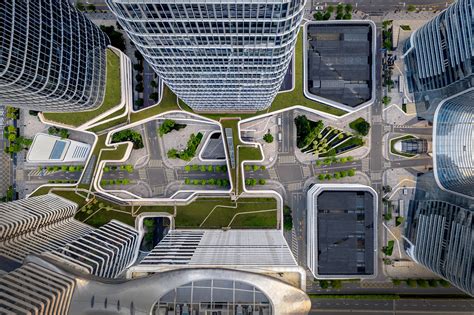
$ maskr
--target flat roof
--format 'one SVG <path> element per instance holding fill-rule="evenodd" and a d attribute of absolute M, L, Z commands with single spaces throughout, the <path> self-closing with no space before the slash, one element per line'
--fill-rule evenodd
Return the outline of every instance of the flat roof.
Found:
<path fill-rule="evenodd" d="M 348 274 L 353 275 L 360 274 L 365 275 L 374 273 L 374 217 L 373 196 L 370 192 L 364 191 L 323 191 L 317 198 L 318 273 L 322 275 L 343 275 Z"/>
<path fill-rule="evenodd" d="M 28 152 L 28 161 L 33 162 L 39 162 L 53 160 L 57 161 L 61 161 L 64 157 L 66 153 L 67 149 L 69 145 L 69 141 L 65 141 L 58 137 L 41 133 L 36 135 L 32 144 Z"/>
<path fill-rule="evenodd" d="M 358 22 L 350 23 L 319 23 L 309 23 L 307 27 L 308 45 L 306 45 L 307 55 L 306 65 L 307 69 L 307 92 L 315 96 L 353 108 L 363 104 L 371 100 L 373 95 L 373 34 L 374 30 L 371 24 Z"/>
<path fill-rule="evenodd" d="M 326 279 L 361 278 L 373 277 L 377 270 L 377 228 L 376 224 L 377 206 L 377 194 L 371 187 L 358 184 L 315 184 L 308 192 L 307 204 L 308 210 L 308 236 L 307 240 L 308 252 L 308 266 L 316 278 Z"/>

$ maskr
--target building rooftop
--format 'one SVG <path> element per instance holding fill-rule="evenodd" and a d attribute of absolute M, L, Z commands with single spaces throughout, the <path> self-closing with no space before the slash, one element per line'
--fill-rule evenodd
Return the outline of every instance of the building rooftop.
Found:
<path fill-rule="evenodd" d="M 307 80 L 306 84 L 308 93 L 318 98 L 339 104 L 346 107 L 353 108 L 363 104 L 371 100 L 373 93 L 373 41 L 373 29 L 371 24 L 367 22 L 361 23 L 318 23 L 309 23 L 307 27 L 308 42 L 306 46 L 307 52 Z"/>
<path fill-rule="evenodd" d="M 39 163 L 82 162 L 86 160 L 90 151 L 91 146 L 89 144 L 67 139 L 62 139 L 56 136 L 40 133 L 35 136 L 35 137 L 27 155 L 27 161 L 30 163 Z"/>
<path fill-rule="evenodd" d="M 312 239 L 312 246 L 309 250 L 312 261 L 309 265 L 316 277 L 336 278 L 350 276 L 369 276 L 375 274 L 375 240 L 376 230 L 374 226 L 377 199 L 373 190 L 369 187 L 363 188 L 365 186 L 344 188 L 344 184 L 339 187 L 323 187 L 324 185 L 317 185 L 309 191 L 308 209 L 310 218 L 309 234 Z"/>

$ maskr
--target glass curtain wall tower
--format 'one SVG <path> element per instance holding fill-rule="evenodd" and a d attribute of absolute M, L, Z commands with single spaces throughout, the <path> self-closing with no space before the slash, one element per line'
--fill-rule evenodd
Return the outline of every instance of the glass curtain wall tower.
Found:
<path fill-rule="evenodd" d="M 118 20 L 147 61 L 160 76 L 171 90 L 194 110 L 202 112 L 227 112 L 231 111 L 254 112 L 269 107 L 281 85 L 293 54 L 304 6 L 305 0 L 275 0 L 263 1 L 227 0 L 216 2 L 193 0 L 178 1 L 162 0 L 107 0 L 109 7 L 117 16 Z"/>
<path fill-rule="evenodd" d="M 101 105 L 104 97 L 106 61 L 106 48 L 109 43 L 107 36 L 95 25 L 66 1 L 52 0 L 38 0 L 34 1 L 15 0 L 0 2 L 0 104 L 10 106 L 41 111 L 64 112 L 93 109 Z"/>
<path fill-rule="evenodd" d="M 442 88 L 456 82 L 472 76 L 472 60 L 474 55 L 473 36 L 473 16 L 473 0 L 459 0 L 452 5 L 421 28 L 414 32 L 411 37 L 406 43 L 404 56 L 407 69 L 407 78 L 409 87 L 411 92 L 420 92 Z"/>

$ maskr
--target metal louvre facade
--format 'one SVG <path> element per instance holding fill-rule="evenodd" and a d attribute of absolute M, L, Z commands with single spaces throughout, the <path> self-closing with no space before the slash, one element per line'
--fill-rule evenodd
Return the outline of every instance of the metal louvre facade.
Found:
<path fill-rule="evenodd" d="M 194 110 L 203 112 L 254 111 L 262 110 L 270 106 L 281 85 L 293 54 L 304 6 L 305 0 L 238 1 L 232 0 L 215 2 L 192 0 L 171 1 L 167 0 L 106 0 L 109 6 L 138 49 L 171 90 Z"/>
<path fill-rule="evenodd" d="M 228 266 L 296 266 L 296 263 L 281 232 L 277 230 L 232 230 L 228 231 L 216 230 L 171 230 L 140 263 L 138 267 L 147 267 L 171 265 Z"/>
<path fill-rule="evenodd" d="M 136 250 L 138 246 L 139 238 L 138 232 L 131 227 L 117 221 L 111 221 L 105 225 L 60 248 L 45 254 L 45 256 L 67 263 L 80 266 L 89 273 L 101 277 L 114 278 L 120 275 L 135 259 Z"/>
<path fill-rule="evenodd" d="M 68 1 L 48 0 L 29 1 L 25 0 L 1 1 L 0 8 L 0 104 L 41 111 L 63 112 L 89 110 L 100 106 L 104 98 L 105 86 L 106 50 L 109 40 L 104 33 L 81 13 L 70 5 Z"/>
<path fill-rule="evenodd" d="M 471 90 L 448 99 L 439 105 L 435 113 L 433 137 L 434 141 L 434 165 L 436 180 L 440 187 L 450 191 L 474 198 L 474 94 L 474 90 Z"/>
<path fill-rule="evenodd" d="M 75 279 L 53 271 L 39 265 L 31 263 L 27 263 L 21 267 L 11 272 L 0 278 L 0 314 L 28 314 L 49 315 L 68 314 L 76 283 Z"/>
<path fill-rule="evenodd" d="M 474 249 L 472 244 L 474 243 L 474 232 L 473 211 L 459 207 L 444 201 L 427 200 L 425 201 L 412 201 L 410 205 L 410 209 L 413 213 L 410 223 L 406 232 L 406 236 L 409 241 L 407 252 L 414 259 L 436 273 L 442 276 L 467 293 L 474 296 L 474 282 L 473 265 Z"/>
<path fill-rule="evenodd" d="M 442 88 L 472 75 L 472 59 L 474 55 L 474 46 L 471 44 L 473 40 L 473 0 L 459 0 L 421 28 L 414 32 L 406 45 L 405 61 L 407 68 L 407 82 L 412 92 L 420 92 Z"/>

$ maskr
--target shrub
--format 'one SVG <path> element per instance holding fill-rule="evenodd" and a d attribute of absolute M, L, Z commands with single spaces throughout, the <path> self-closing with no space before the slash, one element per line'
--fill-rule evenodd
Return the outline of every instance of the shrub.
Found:
<path fill-rule="evenodd" d="M 448 281 L 444 279 L 442 279 L 438 280 L 438 281 L 441 286 L 446 288 L 451 286 L 449 282 Z"/>
<path fill-rule="evenodd" d="M 173 120 L 169 119 L 165 119 L 159 128 L 159 135 L 162 136 L 166 134 L 171 132 L 171 131 L 175 130 L 177 131 L 186 127 L 186 124 L 178 124 Z"/>
<path fill-rule="evenodd" d="M 350 128 L 351 128 L 356 131 L 363 136 L 369 135 L 368 134 L 370 130 L 370 124 L 362 118 L 359 118 L 353 121 L 349 124 Z"/>
<path fill-rule="evenodd" d="M 438 285 L 438 281 L 435 279 L 432 279 L 428 280 L 428 285 L 431 287 L 437 287 Z"/>
<path fill-rule="evenodd" d="M 137 98 L 139 99 L 135 100 L 135 106 L 140 107 L 144 105 L 144 99 L 142 98 Z"/>
<path fill-rule="evenodd" d="M 252 169 L 250 165 L 245 165 L 244 168 L 245 171 L 251 171 L 251 169 Z"/>
<path fill-rule="evenodd" d="M 260 179 L 259 182 L 260 185 L 265 185 L 266 184 L 266 180 L 264 179 Z"/>
<path fill-rule="evenodd" d="M 348 176 L 353 177 L 351 176 L 355 176 L 355 170 L 354 169 L 350 169 L 348 172 Z"/>
<path fill-rule="evenodd" d="M 263 136 L 263 140 L 268 143 L 272 143 L 274 140 L 274 138 L 272 134 L 268 133 Z"/>
<path fill-rule="evenodd" d="M 318 179 L 322 181 L 323 180 L 325 179 L 325 175 L 323 174 L 319 174 L 318 177 Z"/>
<path fill-rule="evenodd" d="M 115 133 L 112 137 L 112 143 L 116 143 L 126 141 L 131 141 L 133 144 L 133 148 L 136 149 L 140 149 L 144 147 L 142 137 L 140 133 L 134 130 L 130 129 L 126 129 Z"/>
<path fill-rule="evenodd" d="M 260 167 L 259 165 L 253 165 L 253 171 L 257 171 L 261 168 Z"/>
<path fill-rule="evenodd" d="M 413 279 L 408 279 L 407 278 L 406 283 L 409 287 L 413 287 L 413 288 L 417 286 L 417 281 Z"/>
<path fill-rule="evenodd" d="M 189 185 L 191 182 L 192 181 L 188 178 L 185 179 L 185 184 Z"/>
<path fill-rule="evenodd" d="M 330 283 L 332 288 L 337 289 L 343 288 L 342 287 L 342 281 L 340 280 L 331 280 Z"/>
<path fill-rule="evenodd" d="M 329 287 L 329 281 L 325 280 L 319 280 L 319 285 L 321 289 L 328 289 Z"/>
<path fill-rule="evenodd" d="M 396 226 L 397 226 L 401 225 L 404 221 L 405 220 L 404 217 L 398 216 L 396 219 Z"/>
<path fill-rule="evenodd" d="M 397 285 L 397 286 L 401 284 L 401 280 L 399 279 L 392 279 L 392 283 L 395 285 Z"/>
<path fill-rule="evenodd" d="M 190 172 L 191 170 L 191 166 L 190 165 L 186 165 L 184 168 L 184 169 L 186 172 Z"/>
<path fill-rule="evenodd" d="M 429 285 L 427 280 L 421 279 L 417 279 L 416 281 L 418 286 L 423 288 L 427 288 Z"/>
<path fill-rule="evenodd" d="M 207 169 L 205 165 L 201 165 L 200 167 L 200 171 L 202 172 L 206 172 Z"/>
<path fill-rule="evenodd" d="M 331 180 L 332 179 L 332 175 L 330 174 L 326 174 L 325 177 L 327 180 Z"/>
<path fill-rule="evenodd" d="M 214 169 L 212 165 L 210 165 L 207 167 L 207 171 L 209 172 L 213 172 Z"/>

